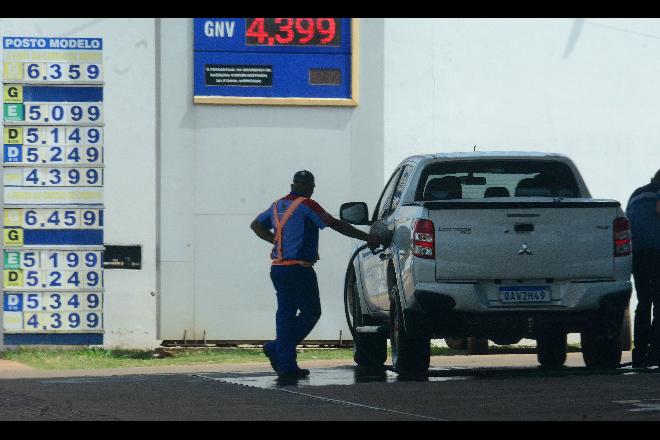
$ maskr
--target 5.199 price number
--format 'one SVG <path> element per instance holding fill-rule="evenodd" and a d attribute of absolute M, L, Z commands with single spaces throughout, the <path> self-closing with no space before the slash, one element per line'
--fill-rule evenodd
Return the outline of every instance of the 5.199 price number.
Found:
<path fill-rule="evenodd" d="M 74 81 L 82 81 L 97 82 L 102 81 L 103 77 L 102 72 L 102 67 L 100 64 L 90 63 L 24 63 L 24 78 L 28 81 L 55 81 L 59 82 Z"/>

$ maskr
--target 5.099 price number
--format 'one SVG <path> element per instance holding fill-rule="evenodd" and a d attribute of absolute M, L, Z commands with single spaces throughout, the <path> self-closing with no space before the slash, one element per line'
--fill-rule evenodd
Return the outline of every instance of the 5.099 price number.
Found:
<path fill-rule="evenodd" d="M 265 45 L 269 46 L 280 45 L 326 46 L 339 46 L 341 42 L 340 33 L 340 19 L 334 18 L 246 18 L 246 45 Z"/>

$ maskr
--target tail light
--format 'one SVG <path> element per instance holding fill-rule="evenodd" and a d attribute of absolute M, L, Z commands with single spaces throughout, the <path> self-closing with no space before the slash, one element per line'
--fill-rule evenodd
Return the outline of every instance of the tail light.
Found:
<path fill-rule="evenodd" d="M 428 220 L 418 219 L 414 221 L 413 230 L 413 253 L 416 257 L 428 259 L 434 259 L 435 257 L 434 251 L 435 245 L 435 241 L 434 226 L 432 222 Z"/>
<path fill-rule="evenodd" d="M 614 251 L 614 256 L 617 257 L 630 255 L 632 251 L 630 224 L 627 218 L 623 217 L 619 217 L 614 220 L 613 225 Z"/>

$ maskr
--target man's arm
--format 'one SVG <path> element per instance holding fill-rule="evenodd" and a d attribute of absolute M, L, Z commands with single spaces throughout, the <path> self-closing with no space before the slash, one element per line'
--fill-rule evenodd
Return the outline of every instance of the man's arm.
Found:
<path fill-rule="evenodd" d="M 265 228 L 262 224 L 255 219 L 250 226 L 257 236 L 262 239 L 272 244 L 274 243 L 274 234 L 270 230 Z"/>
<path fill-rule="evenodd" d="M 328 225 L 329 227 L 343 235 L 353 238 L 365 241 L 368 243 L 369 247 L 373 249 L 377 247 L 381 244 L 381 240 L 378 236 L 373 234 L 369 234 L 360 230 L 356 228 L 350 224 L 342 220 L 335 219 L 333 222 Z"/>

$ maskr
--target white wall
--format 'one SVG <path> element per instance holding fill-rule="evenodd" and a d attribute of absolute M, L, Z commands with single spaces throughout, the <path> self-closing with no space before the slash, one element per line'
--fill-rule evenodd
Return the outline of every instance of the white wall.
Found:
<path fill-rule="evenodd" d="M 0 19 L 0 36 L 89 37 L 103 37 L 104 53 L 104 103 L 105 207 L 105 244 L 142 244 L 142 270 L 106 270 L 104 311 L 105 345 L 113 347 L 128 346 L 135 348 L 156 346 L 156 297 L 151 294 L 156 292 L 156 199 L 155 34 L 155 20 L 114 18 L 107 19 L 61 18 Z"/>
<path fill-rule="evenodd" d="M 254 340 L 275 338 L 276 294 L 269 277 L 269 245 L 256 237 L 249 227 L 252 220 L 275 200 L 289 193 L 292 175 L 298 170 L 307 169 L 315 174 L 317 187 L 313 198 L 336 217 L 341 202 L 366 199 L 373 206 L 379 194 L 382 178 L 383 113 L 382 92 L 382 20 L 362 20 L 361 103 L 357 108 L 318 107 L 193 105 L 193 52 L 192 19 L 162 19 L 161 24 L 160 93 L 161 97 L 160 154 L 161 217 L 160 230 L 161 339 L 183 339 L 185 330 L 187 339 L 232 340 Z M 349 335 L 343 312 L 343 281 L 351 246 L 350 240 L 327 228 L 321 232 L 320 245 L 321 260 L 315 267 L 319 280 L 323 316 L 308 339 L 338 339 L 341 329 L 345 338 Z"/>
<path fill-rule="evenodd" d="M 385 20 L 385 178 L 400 161 L 411 154 L 471 150 L 476 143 L 478 150 L 528 150 L 564 153 L 575 161 L 594 197 L 619 199 L 624 209 L 632 190 L 647 183 L 660 166 L 660 19 L 389 19 Z"/>
<path fill-rule="evenodd" d="M 586 19 L 576 40 L 571 38 L 574 26 L 581 23 L 573 19 L 389 19 L 385 20 L 385 175 L 404 157 L 421 152 L 470 151 L 476 143 L 478 150 L 534 150 L 565 153 L 573 159 L 581 171 L 594 197 L 613 198 L 625 203 L 634 188 L 647 183 L 660 166 L 660 82 L 656 80 L 660 74 L 660 19 Z M 624 32 L 603 26 L 613 26 L 631 31 Z"/>

